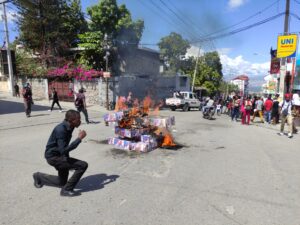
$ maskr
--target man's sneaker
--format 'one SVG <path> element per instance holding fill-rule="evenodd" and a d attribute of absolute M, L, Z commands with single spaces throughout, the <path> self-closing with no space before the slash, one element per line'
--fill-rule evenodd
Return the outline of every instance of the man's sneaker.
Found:
<path fill-rule="evenodd" d="M 60 194 L 61 196 L 68 197 L 73 197 L 81 195 L 81 193 L 79 192 L 77 192 L 73 190 L 66 190 L 63 188 L 62 187 Z"/>
<path fill-rule="evenodd" d="M 38 173 L 34 173 L 33 176 L 34 182 L 34 186 L 37 188 L 42 188 L 43 186 L 43 185 L 38 176 Z"/>
<path fill-rule="evenodd" d="M 285 133 L 282 132 L 278 133 L 278 135 L 283 136 L 284 134 Z"/>
<path fill-rule="evenodd" d="M 59 110 L 60 113 L 62 113 L 62 110 Z"/>
<path fill-rule="evenodd" d="M 53 111 L 49 109 L 48 111 L 50 112 Z"/>
<path fill-rule="evenodd" d="M 288 135 L 288 138 L 292 138 L 293 136 L 290 132 Z"/>

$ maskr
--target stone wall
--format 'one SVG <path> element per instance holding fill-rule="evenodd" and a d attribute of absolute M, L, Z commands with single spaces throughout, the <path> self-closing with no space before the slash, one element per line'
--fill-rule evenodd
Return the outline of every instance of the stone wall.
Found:
<path fill-rule="evenodd" d="M 86 90 L 85 94 L 86 98 L 86 103 L 89 105 L 98 105 L 100 104 L 100 100 L 99 98 L 100 94 L 99 85 L 100 79 L 99 78 L 95 79 L 91 80 L 93 81 L 75 81 L 74 84 L 74 90 L 76 94 L 78 92 L 80 88 L 84 88 Z"/>
<path fill-rule="evenodd" d="M 20 88 L 20 92 L 22 92 L 22 89 L 25 84 L 29 82 L 32 87 L 33 99 L 48 99 L 48 95 L 47 94 L 48 88 L 47 79 L 43 79 L 31 78 L 28 79 L 24 77 L 25 78 L 16 78 L 14 84 L 13 82 L 13 86 L 16 82 L 18 84 Z M 9 93 L 9 83 L 8 79 L 2 78 L 1 77 L 0 84 L 0 91 L 5 93 Z"/>

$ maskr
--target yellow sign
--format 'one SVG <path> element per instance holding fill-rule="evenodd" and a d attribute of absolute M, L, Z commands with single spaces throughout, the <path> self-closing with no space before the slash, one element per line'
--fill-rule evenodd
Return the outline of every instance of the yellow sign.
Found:
<path fill-rule="evenodd" d="M 277 47 L 277 58 L 281 58 L 293 56 L 295 54 L 296 57 L 297 39 L 297 35 L 295 34 L 292 35 L 288 35 L 278 36 Z"/>

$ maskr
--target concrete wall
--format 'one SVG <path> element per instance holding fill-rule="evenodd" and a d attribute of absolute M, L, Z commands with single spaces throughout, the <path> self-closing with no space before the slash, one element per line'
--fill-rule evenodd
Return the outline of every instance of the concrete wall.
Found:
<path fill-rule="evenodd" d="M 94 79 L 91 81 L 75 81 L 74 84 L 74 89 L 76 93 L 78 92 L 80 88 L 84 88 L 86 90 L 85 94 L 86 98 L 86 101 L 88 105 L 104 105 L 103 99 L 104 93 L 100 94 L 101 92 L 105 92 L 106 89 L 103 86 L 102 82 L 102 78 L 96 78 L 98 79 Z M 101 95 L 101 99 L 100 97 Z"/>
<path fill-rule="evenodd" d="M 15 79 L 15 82 L 19 85 L 20 89 L 20 92 L 22 92 L 23 85 L 25 85 L 28 81 L 32 87 L 33 99 L 48 99 L 48 86 L 47 79 L 30 78 L 28 79 L 24 78 L 19 78 Z M 9 86 L 8 79 L 2 78 L 0 81 L 0 91 L 5 93 L 9 93 Z M 15 84 L 14 82 L 13 86 Z"/>
<path fill-rule="evenodd" d="M 84 88 L 86 89 L 86 101 L 88 105 L 105 105 L 106 82 L 102 83 L 102 78 L 98 78 L 91 81 L 74 81 L 74 89 L 76 93 L 77 93 L 79 89 L 83 87 Z M 39 79 L 35 78 L 29 79 L 24 78 L 22 79 L 17 79 L 17 82 L 20 87 L 20 91 L 22 91 L 22 89 L 23 85 L 27 83 L 27 82 L 31 84 L 32 88 L 33 95 L 33 99 L 39 100 L 44 99 L 48 99 L 48 80 L 46 79 Z M 3 78 L 0 81 L 0 91 L 2 92 L 9 93 L 8 86 L 8 81 Z M 110 98 L 108 99 L 112 100 L 113 94 L 112 96 L 112 91 L 110 91 Z M 99 92 L 104 92 L 102 93 Z"/>
<path fill-rule="evenodd" d="M 152 97 L 156 100 L 164 99 L 172 96 L 174 91 L 178 90 L 183 91 L 190 91 L 190 81 L 189 77 L 185 76 L 167 76 L 169 77 L 159 75 L 155 76 L 136 76 L 132 75 L 132 76 L 126 75 L 128 76 L 122 76 L 115 78 L 116 82 L 115 83 L 115 97 L 120 96 L 127 96 L 130 90 L 135 98 L 143 99 L 149 92 Z"/>

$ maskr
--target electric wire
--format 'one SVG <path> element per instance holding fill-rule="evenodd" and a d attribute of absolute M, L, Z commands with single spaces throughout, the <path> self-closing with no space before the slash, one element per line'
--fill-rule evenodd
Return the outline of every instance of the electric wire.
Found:
<path fill-rule="evenodd" d="M 189 28 L 191 23 L 193 27 L 197 29 L 200 33 L 200 34 L 196 31 L 194 32 L 198 35 L 197 36 L 203 36 L 205 32 L 199 28 L 199 26 L 192 20 L 186 15 L 183 16 L 181 10 L 177 8 L 175 4 L 174 4 L 169 0 L 168 1 L 172 6 L 178 13 L 177 13 L 173 11 L 172 12 L 183 20 L 186 20 L 189 24 L 183 23 L 186 25 L 187 25 Z M 216 47 L 214 41 L 210 41 L 212 42 L 209 42 L 210 48 L 212 50 L 216 50 Z M 159 0 L 161 1 L 163 0 Z M 165 2 L 164 4 L 166 4 Z"/>
<path fill-rule="evenodd" d="M 204 38 L 221 32 L 232 28 L 237 26 L 257 16 L 262 14 L 262 13 L 266 11 L 273 6 L 279 2 L 281 0 L 277 0 L 271 4 L 270 5 L 255 13 L 242 20 L 237 23 L 231 25 L 223 28 L 219 30 L 215 31 L 204 36 L 202 37 Z"/>
<path fill-rule="evenodd" d="M 162 8 L 152 0 L 150 0 L 150 3 L 156 7 L 159 11 L 164 12 L 162 13 L 168 15 L 168 12 Z M 183 30 L 185 30 L 185 33 L 188 33 L 190 37 L 191 40 L 196 38 L 198 37 L 194 35 L 190 30 L 185 27 L 182 27 Z"/>
<path fill-rule="evenodd" d="M 202 38 L 198 40 L 195 42 L 194 43 L 204 42 L 212 40 L 214 40 L 225 37 L 241 32 L 252 28 L 268 22 L 278 18 L 286 14 L 284 13 L 286 12 L 282 12 L 282 13 L 277 14 L 268 18 L 250 25 L 240 28 L 237 29 L 229 32 L 214 36 Z"/>

